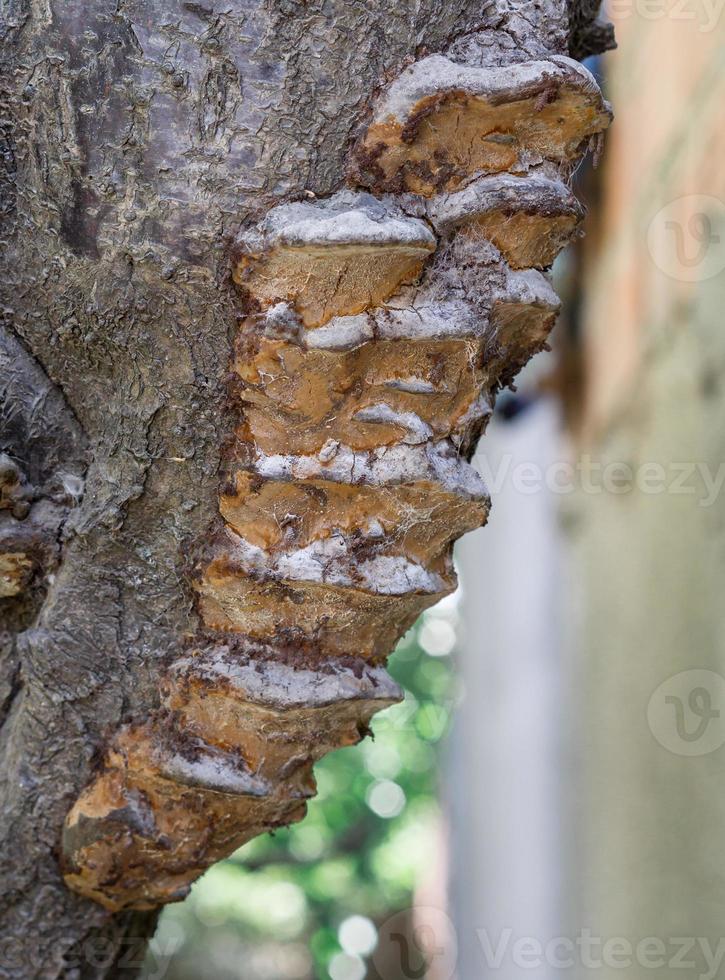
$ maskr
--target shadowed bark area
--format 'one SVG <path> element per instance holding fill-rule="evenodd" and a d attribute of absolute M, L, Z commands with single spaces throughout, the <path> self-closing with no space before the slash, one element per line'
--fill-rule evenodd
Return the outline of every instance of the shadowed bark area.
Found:
<path fill-rule="evenodd" d="M 421 1 L 395 4 L 258 0 L 172 4 L 158 0 L 121 0 L 112 8 L 98 0 L 15 0 L 5 7 L 3 82 L 3 274 L 0 546 L 3 558 L 0 762 L 1 908 L 0 975 L 14 978 L 130 975 L 129 938 L 143 939 L 153 927 L 154 913 L 111 912 L 66 888 L 58 866 L 63 822 L 85 787 L 106 776 L 122 795 L 137 790 L 166 799 L 181 784 L 198 807 L 206 789 L 189 790 L 189 752 L 171 752 L 144 778 L 131 750 L 144 724 L 152 734 L 140 757 L 151 766 L 171 707 L 161 687 L 191 649 L 221 643 L 217 630 L 239 629 L 252 638 L 241 652 L 228 643 L 233 662 L 285 663 L 316 672 L 323 656 L 343 657 L 331 670 L 348 667 L 334 627 L 313 630 L 286 647 L 264 627 L 207 620 L 197 602 L 213 561 L 228 558 L 218 544 L 220 482 L 238 492 L 241 471 L 274 481 L 275 470 L 260 463 L 263 435 L 249 430 L 251 377 L 242 378 L 243 396 L 226 378 L 241 335 L 256 350 L 269 341 L 288 354 L 357 346 L 298 323 L 294 281 L 281 300 L 291 303 L 295 343 L 254 282 L 243 299 L 231 281 L 233 256 L 276 205 L 335 194 L 355 170 L 376 196 L 383 190 L 352 157 L 382 89 L 417 60 L 439 54 L 479 72 L 565 54 L 569 27 L 564 0 Z M 440 398 L 425 425 L 467 456 L 490 410 L 482 401 L 544 342 L 556 308 L 544 281 L 513 278 L 494 245 L 484 247 L 485 286 L 479 286 L 482 250 L 478 237 L 441 230 L 436 254 L 416 283 L 421 256 L 387 267 L 385 315 L 360 300 L 374 337 L 419 341 L 406 318 L 434 322 L 433 340 L 447 334 L 441 323 L 470 323 L 483 313 L 493 332 L 465 331 L 446 343 L 478 345 L 481 377 L 455 412 Z M 363 399 L 349 425 L 389 430 L 383 446 L 402 446 L 401 466 L 418 456 L 417 485 L 450 466 L 416 441 L 409 373 L 396 371 L 386 409 Z M 147 865 L 133 854 L 139 835 L 123 820 L 118 831 L 98 830 L 106 854 L 129 853 L 146 907 L 178 893 L 146 894 Z M 233 590 L 226 610 L 245 617 L 248 601 L 234 592 L 257 558 L 236 554 L 236 572 L 211 584 Z M 95 898 L 114 892 L 113 909 L 135 904 L 122 867 L 111 864 Z M 179 872 L 182 883 L 240 840 L 233 830 Z M 441 566 L 422 578 L 423 605 L 451 587 Z M 349 335 L 358 311 L 347 305 L 363 275 L 334 299 Z M 298 581 L 278 559 L 246 580 Z M 380 586 L 384 565 L 356 569 L 353 584 Z M 436 224 L 425 203 L 405 202 L 407 221 Z M 410 563 L 420 542 L 400 540 L 398 557 Z M 372 661 L 382 660 L 395 636 L 378 646 L 371 630 Z M 359 363 L 345 367 L 355 387 L 367 385 Z M 532 98 L 541 111 L 552 101 L 544 83 Z M 69 858 L 86 894 L 84 857 Z M 288 239 L 285 248 L 319 247 L 321 241 Z M 335 468 L 345 455 L 336 453 L 320 461 Z M 349 453 L 363 452 L 346 429 Z M 263 406 L 273 427 L 277 408 Z M 564 238 L 547 227 L 547 240 Z"/>
<path fill-rule="evenodd" d="M 600 11 L 601 0 L 568 0 L 569 26 L 569 38 L 568 43 L 571 56 L 580 60 L 593 55 L 597 55 L 616 47 L 613 25 L 605 20 Z"/>

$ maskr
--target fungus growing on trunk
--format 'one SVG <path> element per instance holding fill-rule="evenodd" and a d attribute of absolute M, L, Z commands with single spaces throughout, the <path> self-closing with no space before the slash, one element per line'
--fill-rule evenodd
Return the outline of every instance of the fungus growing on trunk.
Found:
<path fill-rule="evenodd" d="M 164 704 L 187 730 L 239 752 L 252 772 L 270 780 L 285 779 L 295 767 L 308 766 L 333 749 L 357 743 L 362 737 L 373 714 L 400 700 L 401 691 L 384 669 L 355 662 L 322 661 L 314 667 L 298 668 L 272 660 L 259 661 L 223 646 L 203 649 L 176 663 L 165 678 L 162 692 Z M 265 653 L 250 646 L 249 651 Z"/>
<path fill-rule="evenodd" d="M 550 266 L 558 254 L 578 232 L 585 211 L 568 187 L 561 181 L 534 174 L 517 177 L 509 174 L 498 174 L 481 177 L 470 182 L 459 191 L 431 199 L 428 205 L 427 213 L 436 230 L 442 234 L 460 231 L 491 241 L 499 250 L 512 269 L 532 268 L 541 269 Z"/>
<path fill-rule="evenodd" d="M 67 817 L 63 839 L 66 882 L 73 888 L 113 910 L 126 907 L 147 908 L 185 897 L 191 882 L 211 864 L 259 833 L 303 818 L 306 799 L 314 793 L 313 763 L 328 751 L 358 742 L 365 732 L 372 714 L 400 700 L 400 691 L 383 670 L 333 663 L 319 665 L 325 672 L 298 669 L 272 661 L 256 660 L 223 646 L 199 650 L 174 665 L 162 682 L 163 709 L 146 724 L 119 731 L 95 781 L 85 790 Z"/>
<path fill-rule="evenodd" d="M 415 481 L 379 485 L 362 483 L 353 485 L 320 478 L 294 480 L 261 478 L 249 471 L 237 470 L 233 486 L 221 497 L 220 511 L 227 524 L 250 543 L 274 555 L 284 548 L 303 549 L 338 534 L 358 536 L 360 541 L 385 538 L 388 554 L 403 556 L 414 562 L 431 566 L 440 559 L 450 544 L 464 533 L 483 524 L 489 505 L 481 484 L 480 493 L 470 495 L 443 485 L 430 474 Z"/>
<path fill-rule="evenodd" d="M 161 681 L 161 707 L 152 718 L 117 734 L 99 773 L 70 812 L 64 838 L 66 879 L 72 887 L 112 908 L 142 907 L 179 898 L 202 869 L 260 832 L 300 818 L 314 786 L 311 766 L 324 752 L 359 740 L 373 713 L 400 698 L 380 664 L 422 611 L 456 588 L 451 549 L 456 537 L 486 522 L 490 503 L 485 486 L 469 462 L 499 391 L 546 341 L 560 306 L 544 270 L 578 229 L 583 212 L 565 183 L 572 165 L 609 120 L 609 112 L 590 73 L 565 57 L 551 59 L 490 68 L 461 65 L 441 56 L 426 57 L 404 71 L 383 96 L 354 154 L 355 173 L 377 191 L 415 191 L 396 200 L 347 190 L 323 200 L 279 205 L 242 238 L 234 271 L 245 305 L 232 353 L 229 390 L 239 420 L 227 455 L 218 515 L 195 555 L 193 582 L 201 625 L 197 648 L 172 664 Z"/>
<path fill-rule="evenodd" d="M 161 729 L 151 724 L 120 730 L 96 778 L 75 803 L 66 820 L 63 836 L 65 882 L 71 887 L 114 911 L 125 907 L 152 908 L 162 902 L 178 900 L 187 895 L 190 884 L 205 868 L 261 832 L 303 818 L 306 798 L 314 791 L 311 783 L 303 789 L 297 782 L 277 785 L 250 773 L 237 753 L 226 752 L 171 728 Z"/>
<path fill-rule="evenodd" d="M 366 538 L 363 529 L 346 536 L 340 530 L 327 539 L 317 539 L 305 548 L 286 550 L 272 557 L 225 527 L 211 545 L 212 559 L 205 567 L 198 586 L 200 615 L 208 628 L 220 631 L 235 631 L 256 639 L 271 640 L 296 632 L 313 639 L 322 656 L 359 656 L 377 663 L 387 656 L 394 644 L 422 612 L 456 588 L 452 565 L 446 562 L 436 571 L 399 554 L 387 554 L 387 542 L 378 535 Z"/>
<path fill-rule="evenodd" d="M 403 283 L 416 279 L 426 258 L 435 249 L 435 237 L 422 220 L 408 217 L 391 202 L 383 202 L 369 195 L 345 191 L 324 200 L 281 205 L 271 210 L 259 227 L 243 236 L 239 243 L 239 257 L 233 272 L 234 279 L 249 295 L 252 304 L 264 309 L 283 301 L 292 303 L 307 327 L 320 326 L 336 315 L 356 313 L 385 301 Z"/>
<path fill-rule="evenodd" d="M 504 172 L 523 173 L 546 160 L 572 165 L 583 155 L 591 138 L 602 132 L 611 121 L 611 112 L 591 74 L 575 60 L 553 54 L 550 59 L 485 68 L 456 63 L 441 55 L 431 55 L 412 64 L 387 88 L 356 148 L 352 172 L 362 185 L 395 194 L 405 190 L 426 196 L 456 188 L 470 175 Z"/>

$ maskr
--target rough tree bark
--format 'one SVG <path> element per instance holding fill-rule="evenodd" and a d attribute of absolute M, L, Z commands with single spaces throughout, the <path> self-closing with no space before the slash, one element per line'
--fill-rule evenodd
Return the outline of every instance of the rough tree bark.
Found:
<path fill-rule="evenodd" d="M 543 270 L 580 225 L 581 213 L 566 186 L 573 166 L 609 118 L 593 79 L 569 59 L 610 43 L 591 3 L 560 0 L 424 0 L 354 4 L 333 0 L 116 0 L 11 0 L 4 7 L 2 424 L 0 470 L 2 928 L 0 974 L 9 977 L 102 977 L 117 973 L 127 937 L 149 935 L 158 903 L 179 898 L 204 867 L 256 833 L 300 817 L 313 784 L 310 765 L 324 751 L 360 738 L 371 714 L 398 696 L 380 664 L 420 610 L 453 587 L 451 539 L 486 519 L 487 494 L 465 461 L 484 425 L 496 392 L 544 342 L 558 307 Z"/>

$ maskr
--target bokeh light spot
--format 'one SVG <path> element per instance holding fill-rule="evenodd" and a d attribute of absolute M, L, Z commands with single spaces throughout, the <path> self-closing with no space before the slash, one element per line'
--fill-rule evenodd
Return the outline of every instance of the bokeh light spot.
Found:
<path fill-rule="evenodd" d="M 341 953 L 334 956 L 331 961 L 328 970 L 331 980 L 364 980 L 367 972 L 365 964 L 359 957 L 350 955 L 345 953 Z"/>
<path fill-rule="evenodd" d="M 405 807 L 406 799 L 403 789 L 396 783 L 390 780 L 380 780 L 370 787 L 367 794 L 367 803 L 371 810 L 378 816 L 385 819 L 390 819 L 399 815 Z"/>
<path fill-rule="evenodd" d="M 377 927 L 367 916 L 353 915 L 344 920 L 341 924 L 338 931 L 338 939 L 344 951 L 351 956 L 367 956 L 375 949 L 378 939 Z"/>

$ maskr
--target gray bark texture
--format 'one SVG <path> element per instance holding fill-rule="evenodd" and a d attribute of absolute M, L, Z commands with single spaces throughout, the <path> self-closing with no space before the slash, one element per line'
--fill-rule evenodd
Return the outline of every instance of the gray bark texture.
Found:
<path fill-rule="evenodd" d="M 62 824 L 112 734 L 126 721 L 144 719 L 158 706 L 158 675 L 200 630 L 188 574 L 189 553 L 215 518 L 223 448 L 235 422 L 224 384 L 240 308 L 230 275 L 232 242 L 277 203 L 333 193 L 345 185 L 347 156 L 375 93 L 407 65 L 425 55 L 474 42 L 493 65 L 567 51 L 569 32 L 577 55 L 609 43 L 589 4 L 550 0 L 403 0 L 399 2 L 328 0 L 6 0 L 2 5 L 2 312 L 0 351 L 1 551 L 26 554 L 21 593 L 0 598 L 0 916 L 0 976 L 10 978 L 99 977 L 132 973 L 121 963 L 130 938 L 143 939 L 154 929 L 154 911 L 111 913 L 66 888 L 57 864 Z"/>

